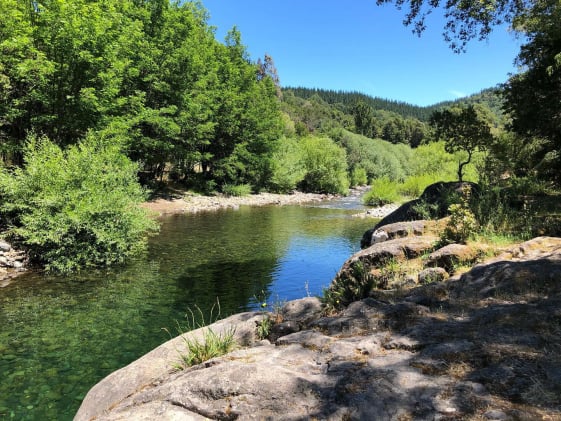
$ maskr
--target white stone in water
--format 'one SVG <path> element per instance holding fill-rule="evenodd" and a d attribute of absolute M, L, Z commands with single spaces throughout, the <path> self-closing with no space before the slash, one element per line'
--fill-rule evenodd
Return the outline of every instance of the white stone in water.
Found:
<path fill-rule="evenodd" d="M 11 245 L 9 243 L 0 240 L 0 251 L 7 252 L 11 250 Z"/>

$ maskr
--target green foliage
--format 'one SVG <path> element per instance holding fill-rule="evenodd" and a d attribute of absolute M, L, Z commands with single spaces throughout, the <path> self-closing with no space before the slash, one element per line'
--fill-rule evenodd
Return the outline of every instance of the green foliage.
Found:
<path fill-rule="evenodd" d="M 264 339 L 268 338 L 271 332 L 273 325 L 273 321 L 268 313 L 262 319 L 257 325 L 257 334 L 258 338 L 263 340 Z"/>
<path fill-rule="evenodd" d="M 476 218 L 470 207 L 471 193 L 471 188 L 466 185 L 463 189 L 463 193 L 460 198 L 459 203 L 450 204 L 449 208 L 450 218 L 441 234 L 441 242 L 446 244 L 451 243 L 465 243 L 474 236 L 478 228 L 478 226 Z"/>
<path fill-rule="evenodd" d="M 397 184 L 391 181 L 387 178 L 383 178 L 372 181 L 371 188 L 363 197 L 364 204 L 372 206 L 382 206 L 384 205 L 398 202 L 400 198 L 397 188 L 398 188 Z"/>
<path fill-rule="evenodd" d="M 351 270 L 344 275 L 338 275 L 333 281 L 329 288 L 325 289 L 322 300 L 328 311 L 338 310 L 348 305 L 353 302 L 367 297 L 372 290 L 375 284 L 374 277 L 370 275 L 366 266 L 361 261 L 357 261 L 352 266 Z"/>
<path fill-rule="evenodd" d="M 435 111 L 431 117 L 431 125 L 435 128 L 436 136 L 440 139 L 445 139 L 445 150 L 450 153 L 454 153 L 462 151 L 467 154 L 467 158 L 461 159 L 458 163 L 458 181 L 463 182 L 464 166 L 470 163 L 474 154 L 477 150 L 482 151 L 488 148 L 492 145 L 494 138 L 491 132 L 490 112 L 482 107 L 475 105 L 469 105 L 462 107 L 456 107 L 440 111 Z"/>
<path fill-rule="evenodd" d="M 417 175 L 412 175 L 408 177 L 401 183 L 397 187 L 399 194 L 403 196 L 416 198 L 420 196 L 426 187 L 439 181 L 451 181 L 437 172 L 432 173 L 425 173 Z"/>
<path fill-rule="evenodd" d="M 189 308 L 188 321 L 188 325 L 184 331 L 178 323 L 178 329 L 186 352 L 179 352 L 181 360 L 181 364 L 178 368 L 186 368 L 197 365 L 214 358 L 224 355 L 233 350 L 236 344 L 235 337 L 235 327 L 231 327 L 219 333 L 215 332 L 211 327 L 205 327 L 204 318 L 201 309 L 197 307 L 198 313 L 198 317 L 201 321 L 197 323 L 195 313 Z M 196 335 L 188 332 L 198 328 L 201 329 L 201 339 Z M 211 322 L 217 321 L 212 318 L 213 307 L 211 310 Z"/>
<path fill-rule="evenodd" d="M 505 109 L 512 118 L 511 129 L 524 138 L 526 144 L 535 144 L 537 138 L 542 140 L 539 154 L 535 155 L 539 165 L 535 165 L 536 175 L 545 180 L 554 181 L 557 185 L 561 185 L 561 107 L 558 93 L 561 88 L 561 56 L 559 23 L 561 19 L 561 4 L 553 1 L 536 1 L 515 19 L 515 28 L 524 33 L 527 42 L 521 48 L 517 61 L 525 71 L 512 76 L 505 85 Z"/>
<path fill-rule="evenodd" d="M 358 166 L 352 169 L 350 184 L 351 182 L 351 187 L 362 186 L 368 184 L 368 177 L 365 169 L 359 166 Z"/>
<path fill-rule="evenodd" d="M 273 156 L 272 163 L 272 175 L 268 185 L 272 191 L 279 193 L 289 193 L 296 189 L 299 183 L 303 180 L 306 173 L 304 166 L 301 148 L 297 139 L 291 138 L 283 138 L 278 149 Z"/>
<path fill-rule="evenodd" d="M 187 182 L 196 181 L 199 174 L 219 185 L 248 183 L 259 189 L 266 184 L 271 174 L 271 160 L 283 127 L 278 94 L 271 58 L 267 56 L 264 70 L 250 61 L 238 31 L 232 30 L 225 45 L 215 40 L 214 31 L 208 24 L 208 15 L 199 2 L 111 0 L 96 2 L 85 0 L 59 0 L 39 4 L 10 0 L 0 5 L 0 109 L 0 159 L 19 165 L 27 132 L 46 134 L 58 146 L 74 145 L 90 130 L 94 130 L 123 144 L 125 153 L 140 165 L 144 182 L 165 178 L 170 170 L 176 179 Z"/>
<path fill-rule="evenodd" d="M 366 172 L 368 180 L 371 180 L 386 177 L 393 181 L 399 181 L 403 179 L 408 175 L 412 150 L 407 145 L 395 145 L 380 139 L 372 139 L 343 130 L 338 133 L 337 140 L 340 145 L 347 151 L 347 161 L 350 168 L 362 167 Z"/>
<path fill-rule="evenodd" d="M 345 150 L 339 146 L 331 139 L 324 137 L 314 137 L 310 136 L 301 140 L 300 145 L 302 153 L 302 160 L 305 173 L 301 186 L 304 191 L 312 192 L 344 194 L 348 191 L 349 185 L 347 174 L 347 163 Z"/>
<path fill-rule="evenodd" d="M 100 266 L 119 263 L 143 250 L 145 246 L 147 233 L 154 231 L 157 226 L 138 205 L 147 198 L 137 181 L 136 176 L 138 167 L 120 152 L 119 147 L 89 134 L 82 142 L 64 151 L 46 138 L 30 137 L 24 151 L 25 167 L 16 169 L 13 175 L 4 170 L 0 174 L 0 211 L 11 226 L 9 234 L 19 240 L 30 253 L 33 260 L 45 266 L 46 270 L 66 272 L 89 266 Z"/>
<path fill-rule="evenodd" d="M 252 191 L 252 186 L 249 184 L 233 185 L 227 184 L 222 186 L 222 191 L 225 195 L 229 196 L 240 197 L 249 195 Z"/>

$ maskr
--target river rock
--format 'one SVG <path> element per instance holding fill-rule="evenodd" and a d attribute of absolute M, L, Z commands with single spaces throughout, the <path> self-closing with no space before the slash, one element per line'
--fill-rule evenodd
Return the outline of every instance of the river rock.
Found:
<path fill-rule="evenodd" d="M 9 252 L 12 248 L 10 244 L 2 240 L 0 240 L 0 251 L 5 252 Z"/>
<path fill-rule="evenodd" d="M 479 251 L 469 246 L 461 244 L 449 244 L 435 251 L 429 255 L 426 262 L 426 266 L 436 266 L 444 269 L 451 274 L 455 271 L 455 267 L 460 264 L 469 264 L 474 262 L 479 256 Z"/>
<path fill-rule="evenodd" d="M 365 248 L 377 243 L 385 241 L 389 239 L 393 239 L 415 235 L 419 236 L 423 234 L 427 222 L 423 220 L 415 221 L 399 222 L 382 226 L 371 233 L 371 237 L 369 241 L 365 235 L 362 241 L 362 248 Z"/>
<path fill-rule="evenodd" d="M 433 248 L 438 239 L 437 237 L 429 236 L 422 236 L 424 237 L 399 238 L 381 243 L 375 244 L 354 254 L 350 259 L 345 262 L 341 270 L 344 271 L 358 261 L 370 266 L 381 265 L 391 260 L 397 261 L 416 257 Z"/>

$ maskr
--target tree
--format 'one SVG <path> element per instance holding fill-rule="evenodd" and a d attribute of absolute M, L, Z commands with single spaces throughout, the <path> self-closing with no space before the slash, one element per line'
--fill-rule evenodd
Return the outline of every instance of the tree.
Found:
<path fill-rule="evenodd" d="M 475 38 L 482 40 L 486 39 L 492 31 L 493 27 L 505 23 L 511 23 L 540 0 L 486 0 L 476 1 L 448 0 L 444 2 L 440 0 L 377 0 L 378 5 L 393 3 L 400 9 L 407 5 L 409 9 L 403 23 L 408 26 L 412 25 L 414 34 L 421 35 L 426 28 L 425 20 L 432 10 L 443 7 L 445 11 L 446 22 L 443 35 L 446 40 L 454 51 L 460 52 L 465 50 L 467 42 Z"/>
<path fill-rule="evenodd" d="M 516 60 L 525 71 L 511 77 L 504 86 L 505 110 L 512 118 L 511 130 L 525 139 L 526 146 L 530 146 L 534 149 L 534 156 L 538 161 L 535 172 L 542 178 L 561 185 L 561 105 L 559 99 L 561 88 L 561 5 L 558 0 L 491 0 L 473 1 L 451 0 L 444 4 L 447 21 L 444 34 L 445 38 L 456 52 L 464 51 L 467 41 L 474 38 L 485 39 L 491 32 L 494 26 L 507 23 L 526 40 Z M 416 33 L 421 34 L 425 28 L 425 19 L 432 9 L 440 7 L 441 0 L 377 0 L 377 4 L 394 3 L 400 8 L 404 5 L 409 5 L 409 10 L 404 21 L 405 25 L 413 25 Z"/>
<path fill-rule="evenodd" d="M 483 108 L 472 105 L 462 107 L 456 107 L 434 112 L 430 120 L 431 125 L 435 128 L 435 133 L 437 137 L 445 141 L 445 150 L 449 153 L 454 153 L 459 151 L 463 151 L 467 153 L 467 160 L 459 160 L 457 173 L 459 182 L 463 182 L 463 173 L 464 167 L 470 163 L 474 152 L 478 150 L 482 151 L 488 148 L 493 141 L 493 137 L 489 121 L 486 117 Z"/>
<path fill-rule="evenodd" d="M 374 112 L 371 106 L 370 106 L 365 102 L 359 99 L 352 108 L 352 113 L 354 117 L 355 124 L 355 128 L 357 133 L 368 137 L 373 138 L 377 136 L 377 129 L 376 131 Z"/>
<path fill-rule="evenodd" d="M 521 47 L 521 51 L 517 59 L 519 65 L 527 70 L 511 77 L 504 87 L 506 103 L 505 108 L 512 118 L 511 129 L 516 133 L 525 137 L 528 144 L 541 144 L 540 150 L 535 155 L 538 159 L 536 167 L 539 176 L 561 184 L 561 103 L 559 99 L 561 94 L 561 4 L 557 1 L 546 0 L 537 2 L 535 7 L 517 19 L 516 24 L 523 28 L 530 41 Z"/>
<path fill-rule="evenodd" d="M 349 183 L 347 172 L 347 166 L 345 150 L 330 139 L 325 137 L 314 137 L 310 136 L 301 140 L 302 161 L 305 173 L 301 186 L 305 191 L 321 193 L 327 193 L 344 194 L 348 191 Z"/>
<path fill-rule="evenodd" d="M 259 57 L 257 64 L 258 69 L 257 76 L 257 80 L 260 81 L 266 78 L 270 78 L 274 84 L 276 89 L 277 97 L 282 100 L 282 91 L 280 85 L 280 79 L 275 65 L 273 59 L 269 54 L 265 54 L 263 62 Z"/>

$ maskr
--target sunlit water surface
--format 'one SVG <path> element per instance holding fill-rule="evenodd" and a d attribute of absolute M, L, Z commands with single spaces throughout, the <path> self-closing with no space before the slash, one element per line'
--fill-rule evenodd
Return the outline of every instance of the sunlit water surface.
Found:
<path fill-rule="evenodd" d="M 200 307 L 206 315 L 218 299 L 222 316 L 256 308 L 264 301 L 270 305 L 310 295 L 320 295 L 345 260 L 358 250 L 361 234 L 373 225 L 373 221 L 350 217 L 359 205 L 352 198 L 308 207 L 275 207 L 249 208 L 194 215 L 171 216 L 163 219 L 160 235 L 151 239 L 148 254 L 125 267 L 66 277 L 48 277 L 35 274 L 26 275 L 0 291 L 0 420 L 71 420 L 87 391 L 103 377 L 134 360 L 170 338 L 164 328 L 175 334 L 177 322 L 184 323 L 186 310 Z"/>

